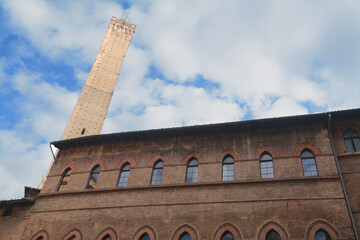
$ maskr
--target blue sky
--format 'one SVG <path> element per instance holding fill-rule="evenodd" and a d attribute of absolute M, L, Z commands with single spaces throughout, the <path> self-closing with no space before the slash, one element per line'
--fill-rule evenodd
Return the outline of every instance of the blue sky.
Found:
<path fill-rule="evenodd" d="M 191 0 L 154 1 L 83 1 L 5 0 L 0 3 L 0 199 L 21 198 L 24 185 L 37 187 L 52 161 L 49 142 L 60 139 L 106 32 L 111 16 L 120 18 L 127 12 L 130 22 L 137 25 L 135 34 L 125 59 L 102 133 L 148 129 L 284 116 L 360 107 L 360 0 L 336 0 L 252 1 Z"/>

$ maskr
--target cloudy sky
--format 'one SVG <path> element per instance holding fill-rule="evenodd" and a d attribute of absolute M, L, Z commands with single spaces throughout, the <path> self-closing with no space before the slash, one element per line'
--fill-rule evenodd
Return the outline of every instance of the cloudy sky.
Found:
<path fill-rule="evenodd" d="M 52 161 L 49 142 L 60 139 L 106 32 L 111 16 L 121 18 L 127 14 L 130 22 L 137 25 L 135 34 L 125 59 L 102 133 L 126 131 L 233 121 L 322 112 L 341 109 L 358 108 L 360 103 L 360 0 L 298 0 L 286 1 L 218 0 L 103 1 L 88 1 L 0 0 L 0 199 L 22 198 L 24 185 L 37 187 Z"/>

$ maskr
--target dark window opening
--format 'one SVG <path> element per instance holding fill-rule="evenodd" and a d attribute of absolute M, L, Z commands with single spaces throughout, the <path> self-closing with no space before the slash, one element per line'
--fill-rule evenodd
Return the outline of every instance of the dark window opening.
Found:
<path fill-rule="evenodd" d="M 6 206 L 2 215 L 3 216 L 11 216 L 12 215 L 13 207 L 14 206 Z"/>
<path fill-rule="evenodd" d="M 141 236 L 139 239 L 140 240 L 150 240 L 150 236 L 146 233 L 145 233 L 142 235 Z"/>
<path fill-rule="evenodd" d="M 191 158 L 188 162 L 187 167 L 186 178 L 186 182 L 197 182 L 198 168 L 198 162 L 196 158 Z"/>
<path fill-rule="evenodd" d="M 234 240 L 235 239 L 233 235 L 233 234 L 228 231 L 227 231 L 221 236 L 221 240 Z"/>
<path fill-rule="evenodd" d="M 85 128 L 83 128 L 81 132 L 81 134 L 82 136 L 85 132 Z"/>
<path fill-rule="evenodd" d="M 111 234 L 107 234 L 100 240 L 112 240 L 111 236 L 109 235 Z"/>
<path fill-rule="evenodd" d="M 77 240 L 77 239 L 76 235 L 72 235 L 69 239 L 68 237 L 68 240 Z"/>
<path fill-rule="evenodd" d="M 122 166 L 119 179 L 118 183 L 118 187 L 125 186 L 127 185 L 128 179 L 130 172 L 131 165 L 128 163 L 126 163 Z"/>
<path fill-rule="evenodd" d="M 152 185 L 156 185 L 161 184 L 162 177 L 163 173 L 163 161 L 162 161 L 159 159 L 155 164 L 153 168 L 151 183 Z"/>
<path fill-rule="evenodd" d="M 348 128 L 345 132 L 344 130 L 343 136 L 345 144 L 348 153 L 349 152 L 359 152 L 360 150 L 360 141 L 358 133 L 353 130 L 349 129 Z"/>
<path fill-rule="evenodd" d="M 67 185 L 70 178 L 71 173 L 71 169 L 70 167 L 68 168 L 63 172 L 60 183 L 59 184 L 57 191 L 62 192 L 60 191 L 64 191 Z"/>
<path fill-rule="evenodd" d="M 275 230 L 271 229 L 266 235 L 265 240 L 281 240 L 281 237 L 280 236 Z"/>
<path fill-rule="evenodd" d="M 222 165 L 222 180 L 225 181 L 234 180 L 234 160 L 232 156 L 230 155 L 226 155 L 223 160 Z"/>
<path fill-rule="evenodd" d="M 94 189 L 96 184 L 98 180 L 101 169 L 99 165 L 95 165 L 91 171 L 87 186 L 86 188 L 89 189 Z"/>
<path fill-rule="evenodd" d="M 313 153 L 308 150 L 304 150 L 301 155 L 301 159 L 302 163 L 303 171 L 304 176 L 318 176 L 317 168 L 315 158 L 313 154 Z"/>
<path fill-rule="evenodd" d="M 331 240 L 331 238 L 329 234 L 324 230 L 322 229 L 320 229 L 316 232 L 314 240 Z"/>
<path fill-rule="evenodd" d="M 44 240 L 44 237 L 42 236 L 38 236 L 40 237 L 36 238 L 36 240 Z"/>
<path fill-rule="evenodd" d="M 264 153 L 260 158 L 260 162 L 261 178 L 274 178 L 274 174 L 273 161 L 272 156 L 268 153 Z"/>
<path fill-rule="evenodd" d="M 191 236 L 186 232 L 185 232 L 180 236 L 179 240 L 191 240 Z"/>

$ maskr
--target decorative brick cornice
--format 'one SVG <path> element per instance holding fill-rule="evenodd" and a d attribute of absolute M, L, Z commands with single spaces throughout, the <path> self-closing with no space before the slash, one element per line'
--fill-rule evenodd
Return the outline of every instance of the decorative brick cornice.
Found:
<path fill-rule="evenodd" d="M 326 231 L 330 236 L 332 240 L 339 240 L 340 238 L 338 233 L 336 229 L 330 224 L 322 220 L 319 220 L 311 224 L 307 231 L 306 238 L 308 240 L 314 240 L 315 235 L 318 230 L 322 229 Z"/>
<path fill-rule="evenodd" d="M 213 240 L 217 240 L 221 239 L 221 236 L 227 231 L 231 233 L 234 237 L 234 240 L 239 240 L 243 239 L 241 237 L 240 231 L 232 224 L 230 223 L 226 223 L 222 225 L 214 232 L 213 236 Z"/>
<path fill-rule="evenodd" d="M 195 158 L 197 159 L 199 163 L 203 163 L 205 162 L 203 157 L 200 153 L 193 151 L 195 152 L 192 152 L 186 155 L 183 159 L 181 163 L 182 164 L 187 164 L 190 159 L 194 157 Z"/>
<path fill-rule="evenodd" d="M 271 147 L 264 146 L 264 147 L 259 148 L 255 153 L 255 157 L 256 159 L 260 159 L 260 156 L 265 152 L 267 152 L 272 155 L 273 158 L 275 158 L 279 157 L 278 153 Z"/>
<path fill-rule="evenodd" d="M 59 175 L 63 174 L 63 173 L 66 169 L 70 167 L 71 169 L 71 173 L 76 173 L 77 170 L 76 165 L 74 162 L 71 162 L 67 164 L 60 169 L 58 173 Z"/>
<path fill-rule="evenodd" d="M 308 149 L 313 152 L 314 155 L 320 155 L 321 153 L 320 149 L 316 146 L 314 144 L 308 143 L 301 143 L 303 144 L 299 144 L 295 149 L 293 154 L 295 155 L 293 156 L 297 156 L 300 157 L 302 152 L 304 149 Z"/>
<path fill-rule="evenodd" d="M 131 165 L 131 169 L 137 168 L 136 167 L 136 162 L 132 157 L 128 156 L 129 157 L 126 157 L 119 161 L 115 168 L 115 169 L 119 169 L 118 170 L 127 162 Z"/>
<path fill-rule="evenodd" d="M 157 155 L 151 159 L 148 164 L 149 167 L 152 167 L 155 163 L 156 161 L 160 159 L 161 160 L 164 162 L 164 166 L 166 166 L 170 164 L 170 162 L 167 156 L 163 155 Z"/>
<path fill-rule="evenodd" d="M 218 155 L 216 159 L 217 162 L 222 162 L 222 161 L 226 155 L 231 155 L 234 159 L 235 160 L 240 160 L 240 155 L 235 151 L 230 149 L 226 149 L 228 150 L 225 150 Z"/>
<path fill-rule="evenodd" d="M 80 230 L 75 228 L 75 229 L 70 230 L 67 234 L 64 235 L 62 239 L 65 240 L 66 240 L 72 236 L 75 235 L 77 240 L 81 240 L 83 239 L 82 234 Z"/>
<path fill-rule="evenodd" d="M 133 238 L 133 240 L 139 240 L 140 237 L 145 233 L 149 234 L 150 240 L 156 240 L 157 238 L 156 239 L 156 234 L 154 230 L 149 226 L 145 226 L 141 228 L 135 233 L 135 234 Z"/>
<path fill-rule="evenodd" d="M 118 239 L 117 236 L 115 229 L 111 227 L 105 229 L 97 236 L 96 240 L 102 240 L 102 238 L 108 234 L 109 234 L 112 240 L 116 240 Z"/>
<path fill-rule="evenodd" d="M 176 240 L 180 239 L 180 237 L 184 232 L 188 233 L 191 237 L 191 240 L 197 240 L 199 239 L 196 231 L 193 227 L 187 224 L 184 224 L 175 231 L 173 235 L 172 240 Z"/>
<path fill-rule="evenodd" d="M 289 238 L 287 233 L 285 229 L 279 224 L 275 222 L 271 221 L 263 225 L 260 229 L 258 233 L 258 240 L 265 240 L 267 233 L 271 230 L 275 230 L 280 236 L 282 240 L 288 240 Z"/>
<path fill-rule="evenodd" d="M 47 231 L 43 230 L 42 230 L 38 232 L 34 235 L 33 236 L 31 239 L 31 240 L 35 240 L 41 236 L 42 236 L 44 240 L 49 240 L 49 235 Z"/>

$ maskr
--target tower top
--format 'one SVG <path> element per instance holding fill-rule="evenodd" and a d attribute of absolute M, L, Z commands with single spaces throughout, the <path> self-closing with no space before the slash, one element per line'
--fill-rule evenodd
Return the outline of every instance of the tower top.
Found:
<path fill-rule="evenodd" d="M 117 19 L 116 17 L 112 17 L 110 22 L 109 26 L 112 26 L 110 25 L 115 26 L 117 23 L 118 27 L 122 25 L 126 26 L 130 28 L 135 29 L 136 25 L 132 24 L 131 25 L 129 21 L 127 21 L 127 17 L 124 19 Z"/>

